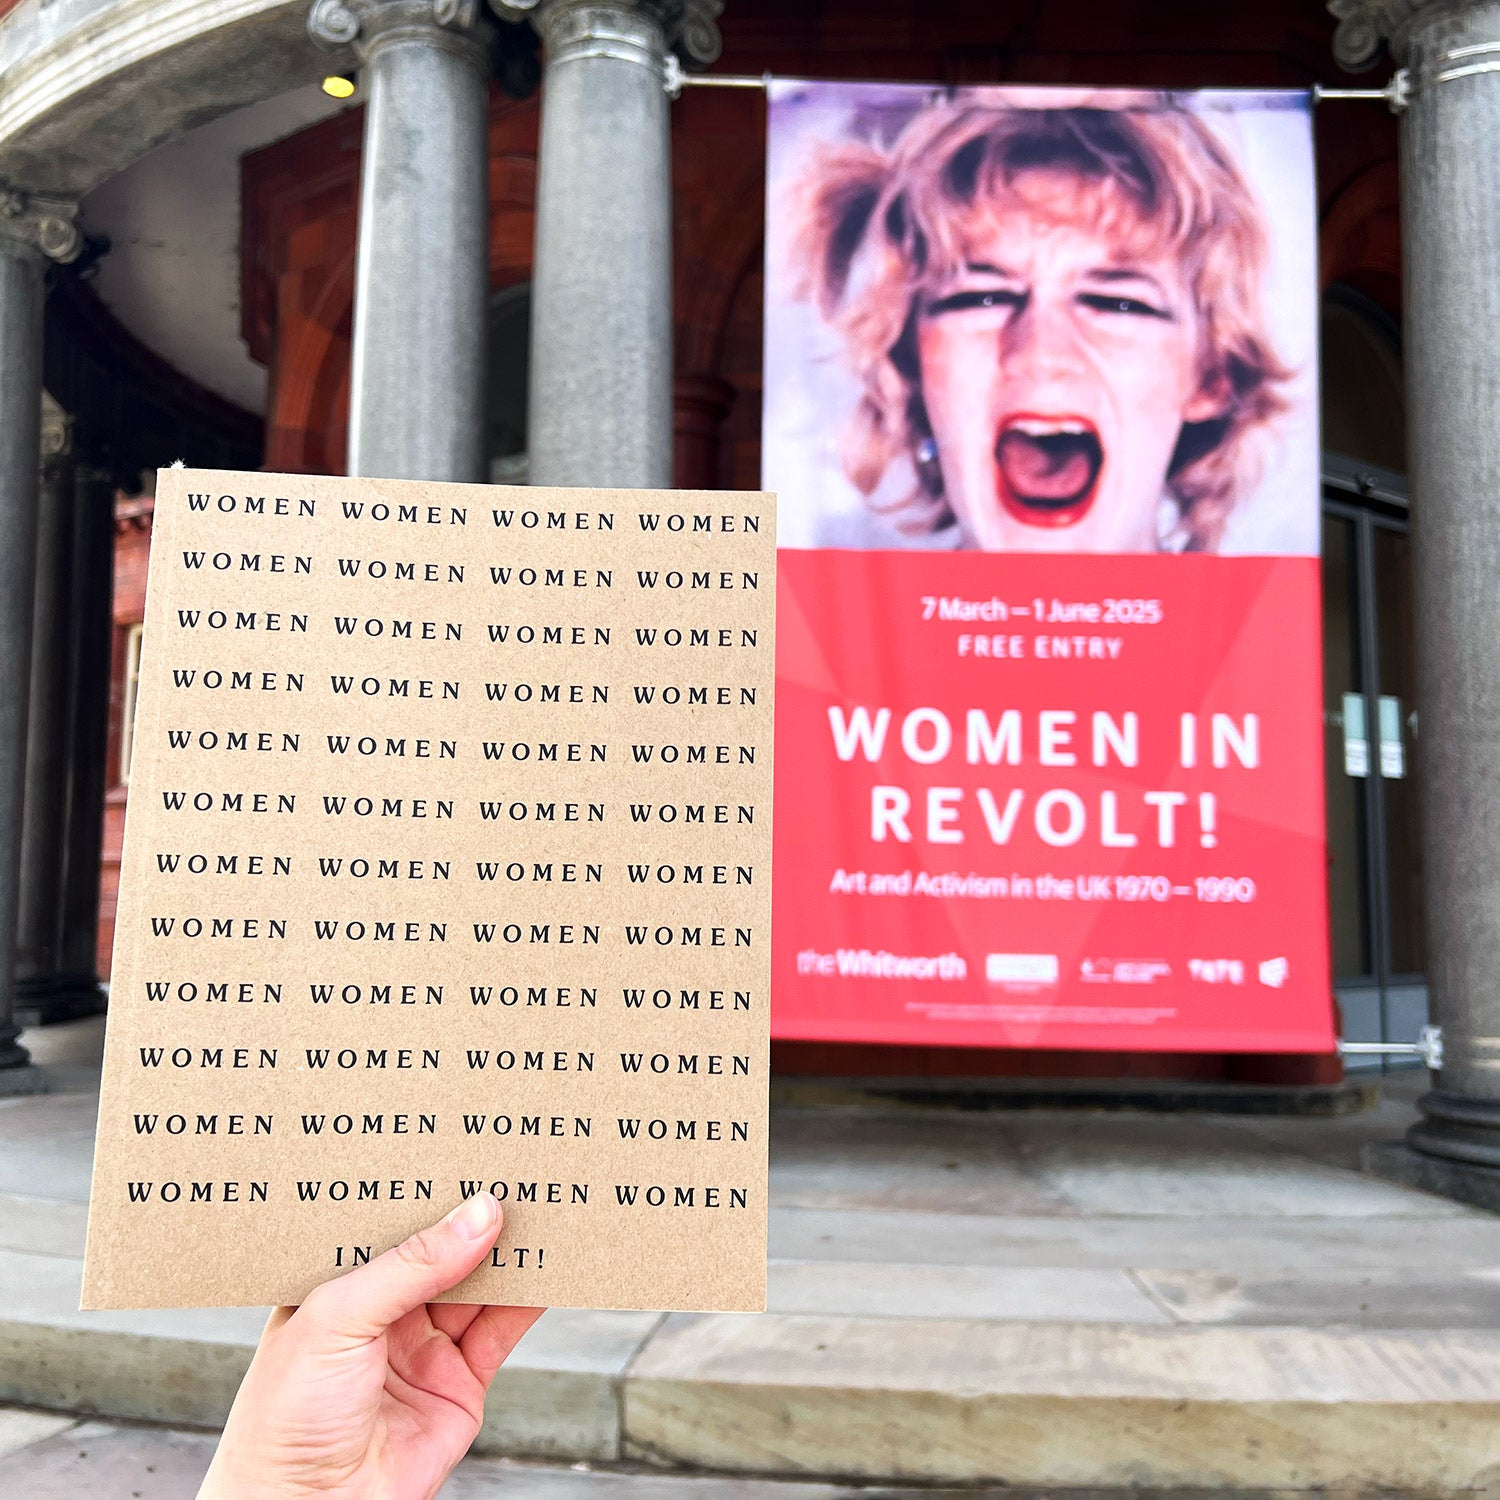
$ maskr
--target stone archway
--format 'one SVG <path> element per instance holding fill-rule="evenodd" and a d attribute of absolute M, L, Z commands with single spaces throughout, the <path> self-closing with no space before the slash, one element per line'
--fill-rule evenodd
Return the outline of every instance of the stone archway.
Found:
<path fill-rule="evenodd" d="M 51 0 L 20 0 L 0 28 L 0 179 L 25 191 L 76 199 L 155 147 L 221 115 L 313 82 L 331 69 L 347 69 L 352 54 L 320 54 L 307 39 L 307 0 Z"/>

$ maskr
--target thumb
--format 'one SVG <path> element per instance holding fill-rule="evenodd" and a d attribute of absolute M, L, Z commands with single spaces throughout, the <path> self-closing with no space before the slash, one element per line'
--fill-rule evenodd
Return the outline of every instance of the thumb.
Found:
<path fill-rule="evenodd" d="M 317 1288 L 303 1304 L 300 1313 L 327 1332 L 359 1339 L 373 1339 L 404 1315 L 450 1289 L 475 1270 L 496 1241 L 501 1223 L 500 1205 L 491 1193 L 482 1192 L 466 1200 L 433 1226 L 423 1230 L 363 1266 Z"/>

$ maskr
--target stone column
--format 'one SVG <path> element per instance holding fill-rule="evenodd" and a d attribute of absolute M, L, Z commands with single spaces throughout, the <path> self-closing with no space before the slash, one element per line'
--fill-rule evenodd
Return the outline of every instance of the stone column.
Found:
<path fill-rule="evenodd" d="M 511 17 L 531 16 L 545 47 L 534 255 L 528 449 L 531 483 L 665 488 L 672 483 L 672 239 L 668 84 L 678 66 L 674 46 L 692 63 L 707 63 L 718 55 L 717 0 L 512 0 L 495 8 Z"/>
<path fill-rule="evenodd" d="M 0 784 L 0 1093 L 38 1088 L 42 1081 L 17 1039 L 14 986 L 33 608 L 41 399 L 44 275 L 48 260 L 72 261 L 83 247 L 73 206 L 0 184 L 0 539 Z"/>
<path fill-rule="evenodd" d="M 1409 1149 L 1377 1149 L 1370 1165 L 1421 1186 L 1500 1208 L 1500 585 L 1500 237 L 1500 0 L 1338 0 L 1330 7 L 1341 19 L 1334 52 L 1347 67 L 1372 61 L 1383 38 L 1405 71 L 1401 137 L 1405 371 L 1411 463 L 1413 545 L 1429 983 L 1432 1006 L 1443 1032 L 1444 1060 L 1434 1088 L 1421 1102 L 1422 1119 L 1408 1134 Z"/>
<path fill-rule="evenodd" d="M 485 477 L 485 369 L 488 268 L 487 149 L 487 55 L 478 19 L 478 0 L 316 0 L 308 22 L 313 39 L 329 46 L 354 45 L 366 101 L 352 356 L 348 468 L 352 475 L 478 482 Z"/>
<path fill-rule="evenodd" d="M 68 791 L 57 1007 L 67 1016 L 93 1015 L 104 1008 L 105 995 L 98 976 L 97 952 L 111 662 L 113 641 L 114 485 L 110 475 L 82 463 L 76 473 L 73 568 L 74 594 L 69 660 Z"/>
<path fill-rule="evenodd" d="M 17 930 L 15 990 L 17 1010 L 41 1023 L 61 1019 L 58 994 L 68 772 L 69 650 L 75 593 L 72 580 L 75 508 L 75 467 L 70 419 L 48 399 L 44 404 L 41 432 L 41 467 L 36 526 L 33 622 Z"/>

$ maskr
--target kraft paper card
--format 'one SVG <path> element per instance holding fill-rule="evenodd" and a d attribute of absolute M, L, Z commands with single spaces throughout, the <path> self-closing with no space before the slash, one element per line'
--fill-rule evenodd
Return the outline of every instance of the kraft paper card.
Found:
<path fill-rule="evenodd" d="M 539 1306 L 751 1310 L 764 1307 L 775 556 L 774 497 L 759 493 L 563 490 L 167 469 L 159 475 L 83 1294 L 86 1308 L 295 1303 L 318 1283 L 382 1251 L 482 1187 L 502 1199 L 506 1226 L 493 1256 L 452 1298 Z"/>

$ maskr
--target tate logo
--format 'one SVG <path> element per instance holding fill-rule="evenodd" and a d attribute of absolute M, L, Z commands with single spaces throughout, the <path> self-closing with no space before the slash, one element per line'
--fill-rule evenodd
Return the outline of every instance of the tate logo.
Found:
<path fill-rule="evenodd" d="M 1279 989 L 1285 984 L 1289 974 L 1289 962 L 1284 956 L 1262 961 L 1259 966 L 1259 977 L 1262 984 L 1269 987 Z"/>
<path fill-rule="evenodd" d="M 1215 959 L 1191 958 L 1188 963 L 1190 976 L 1197 981 L 1213 984 L 1243 985 L 1245 981 L 1245 966 L 1242 960 L 1222 958 Z"/>

